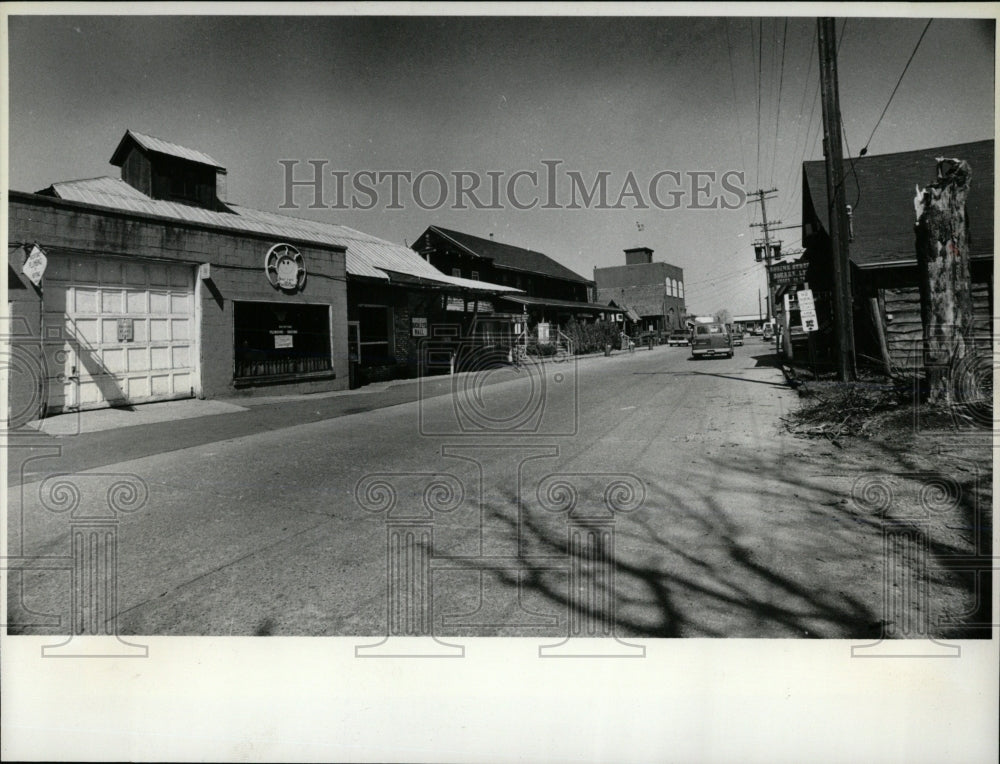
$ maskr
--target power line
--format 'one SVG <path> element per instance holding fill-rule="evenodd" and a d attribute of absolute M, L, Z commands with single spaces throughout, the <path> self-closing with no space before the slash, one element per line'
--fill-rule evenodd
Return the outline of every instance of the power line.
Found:
<path fill-rule="evenodd" d="M 772 163 L 772 168 L 769 185 L 773 185 L 774 170 L 777 163 L 777 149 L 778 137 L 780 129 L 780 118 L 781 100 L 783 85 L 783 80 L 787 34 L 788 18 L 786 17 L 784 21 L 784 28 L 782 38 L 782 49 L 777 104 L 775 122 L 775 136 Z"/>
<path fill-rule="evenodd" d="M 929 19 L 922 32 L 894 88 L 865 145 L 859 153 L 859 157 L 867 154 L 868 148 L 898 89 L 923 39 L 933 20 Z"/>
<path fill-rule="evenodd" d="M 759 186 L 760 174 L 761 122 L 762 66 L 762 18 L 758 23 L 758 35 L 757 78 L 757 160 L 755 177 L 755 181 Z M 751 32 L 751 45 L 753 41 L 753 27 L 751 18 L 750 22 Z"/>
<path fill-rule="evenodd" d="M 733 106 L 740 145 L 741 156 L 743 160 L 744 173 L 746 172 L 747 166 L 745 151 L 744 140 L 737 98 L 737 91 L 732 46 L 729 33 L 729 21 L 727 17 L 725 20 L 725 30 L 728 56 L 730 65 L 732 92 L 733 96 Z M 752 219 L 750 213 L 748 205 L 743 205 L 749 223 Z"/>

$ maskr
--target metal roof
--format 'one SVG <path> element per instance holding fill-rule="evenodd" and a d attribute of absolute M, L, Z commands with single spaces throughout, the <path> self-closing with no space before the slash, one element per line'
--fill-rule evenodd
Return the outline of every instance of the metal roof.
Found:
<path fill-rule="evenodd" d="M 112 156 L 111 163 L 119 166 L 123 160 L 119 158 L 123 145 L 131 138 L 140 146 L 146 150 L 179 158 L 189 161 L 210 166 L 225 171 L 225 167 L 203 152 L 187 148 L 159 138 L 147 135 L 131 130 L 127 130 Z"/>
<path fill-rule="evenodd" d="M 121 211 L 142 213 L 184 222 L 207 224 L 239 231 L 266 234 L 346 249 L 346 268 L 349 275 L 391 281 L 392 271 L 474 291 L 495 293 L 504 292 L 517 293 L 521 291 L 511 287 L 449 276 L 439 271 L 410 248 L 392 243 L 342 225 L 326 223 L 257 210 L 228 203 L 229 214 L 169 201 L 151 199 L 120 179 L 102 177 L 90 179 L 55 183 L 43 192 L 63 199 Z"/>

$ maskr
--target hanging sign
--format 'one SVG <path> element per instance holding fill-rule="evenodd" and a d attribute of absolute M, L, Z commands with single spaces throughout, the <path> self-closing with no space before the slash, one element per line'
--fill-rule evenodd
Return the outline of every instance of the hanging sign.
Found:
<path fill-rule="evenodd" d="M 22 272 L 37 288 L 40 284 L 47 265 L 47 258 L 44 252 L 37 245 L 33 245 L 22 267 Z"/>
<path fill-rule="evenodd" d="M 771 266 L 768 271 L 772 284 L 777 285 L 789 285 L 802 283 L 806 281 L 806 276 L 809 266 L 809 262 L 797 262 L 793 263 L 780 263 Z"/>

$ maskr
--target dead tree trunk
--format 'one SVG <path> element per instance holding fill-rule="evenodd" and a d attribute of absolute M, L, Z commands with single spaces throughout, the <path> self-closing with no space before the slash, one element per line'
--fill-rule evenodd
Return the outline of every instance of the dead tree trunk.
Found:
<path fill-rule="evenodd" d="M 928 402 L 951 403 L 952 397 L 949 369 L 965 355 L 973 324 L 966 212 L 966 204 L 972 168 L 963 160 L 938 158 L 937 163 L 937 181 L 922 191 L 918 186 L 914 203 L 916 214 L 916 254 L 920 281 L 921 311 L 923 334 L 923 361 L 927 379 Z"/>

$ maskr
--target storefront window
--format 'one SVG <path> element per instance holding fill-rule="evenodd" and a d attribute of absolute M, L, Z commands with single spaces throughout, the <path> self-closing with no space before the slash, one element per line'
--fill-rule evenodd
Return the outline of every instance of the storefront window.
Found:
<path fill-rule="evenodd" d="M 243 379 L 305 374 L 332 370 L 329 307 L 325 305 L 293 305 L 277 303 L 234 302 L 235 378 Z"/>

